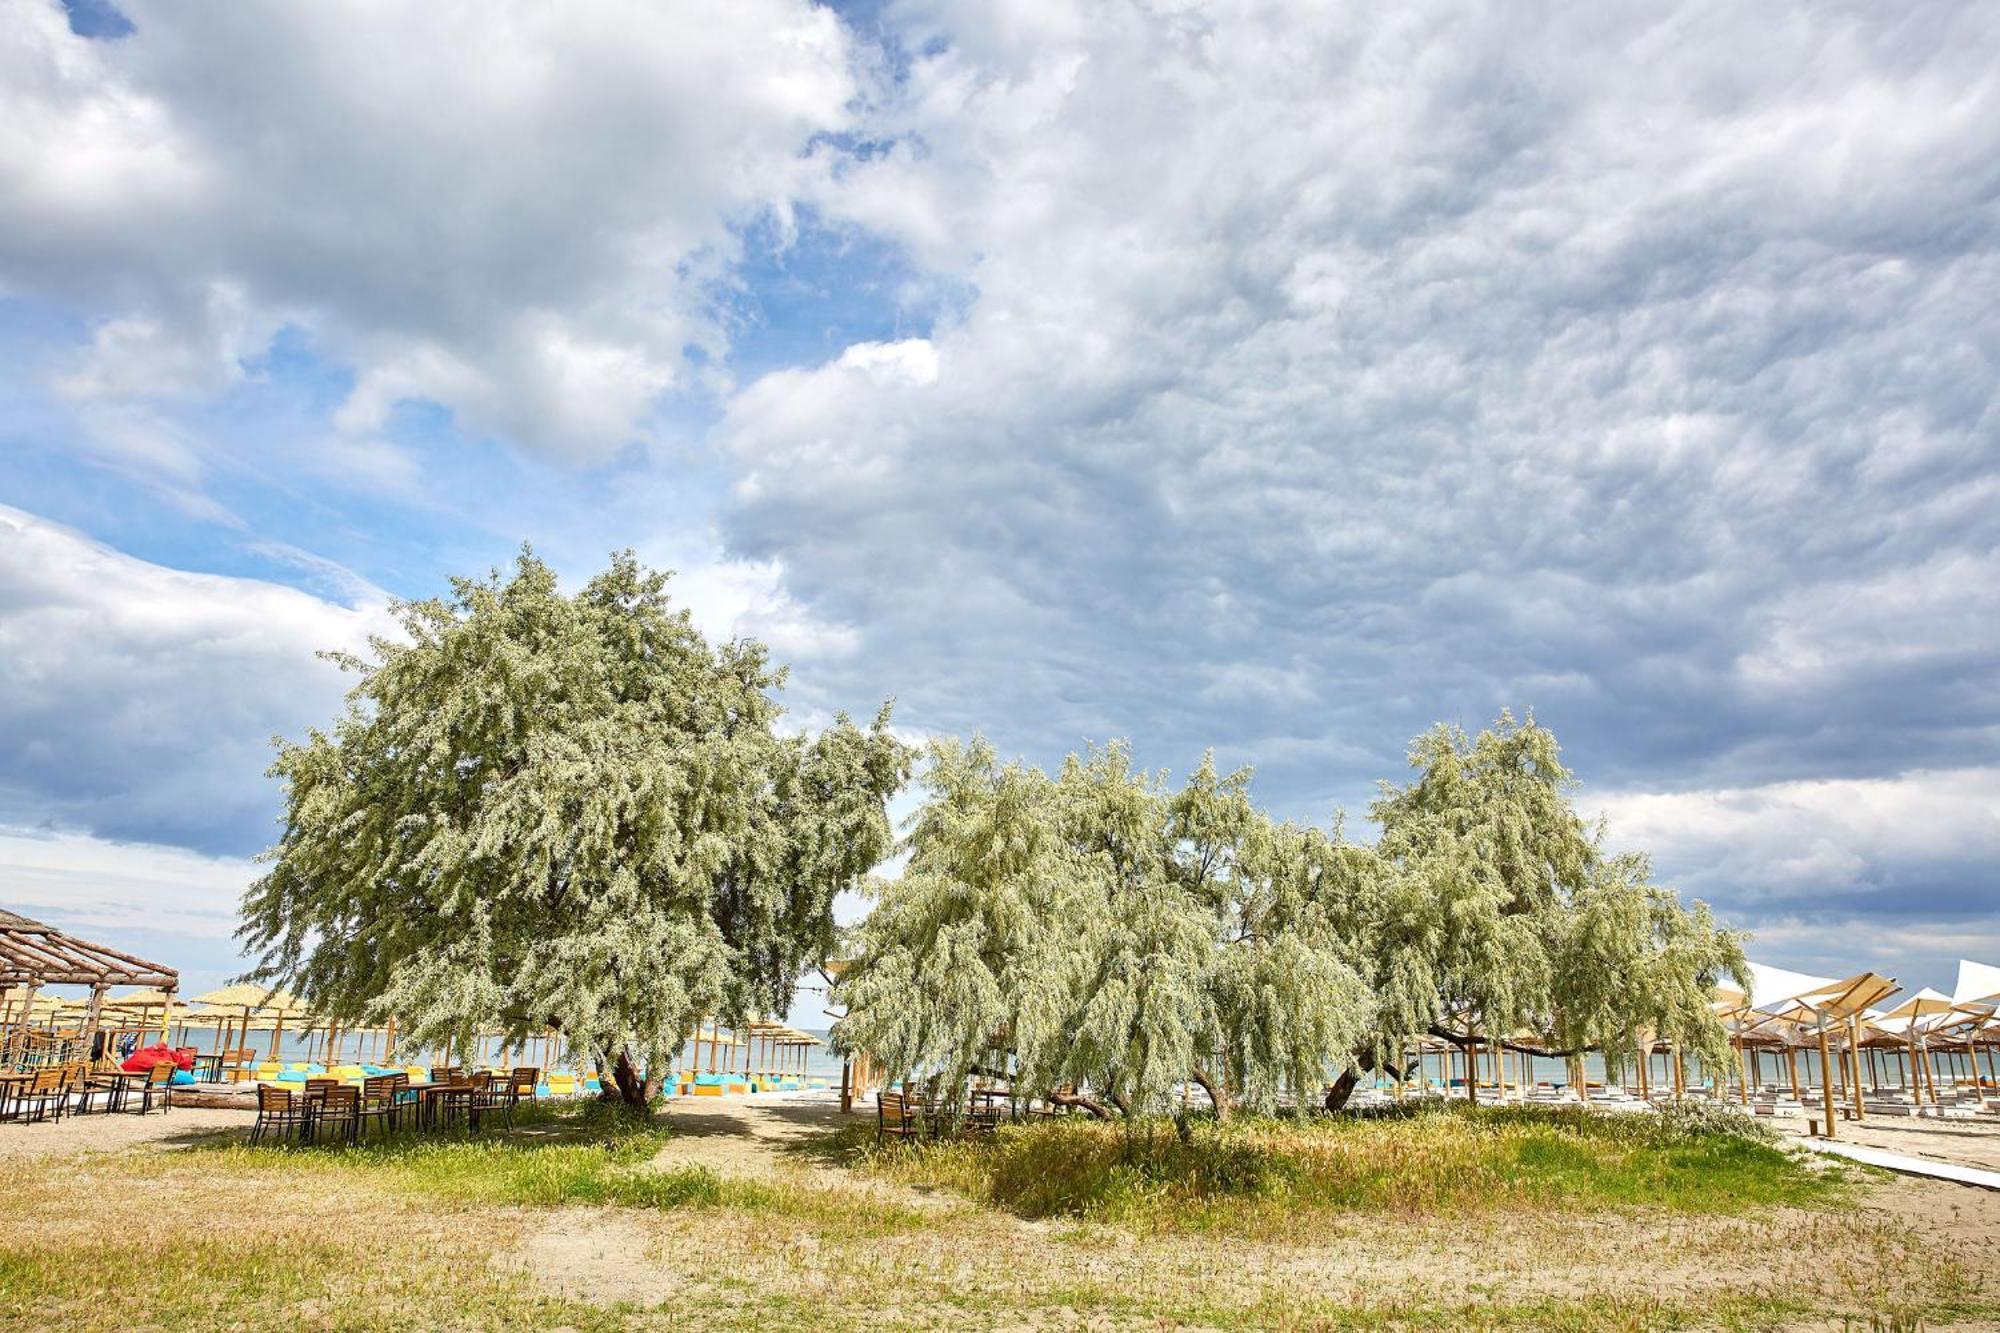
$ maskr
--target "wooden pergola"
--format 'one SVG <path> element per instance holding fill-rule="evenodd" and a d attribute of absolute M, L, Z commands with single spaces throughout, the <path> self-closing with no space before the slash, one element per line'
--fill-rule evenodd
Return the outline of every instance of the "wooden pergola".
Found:
<path fill-rule="evenodd" d="M 117 986 L 154 987 L 170 1002 L 180 980 L 177 970 L 69 934 L 5 909 L 0 909 L 0 993 L 22 1017 L 8 1031 L 5 1049 L 8 1062 L 16 1060 L 25 1041 L 36 995 L 43 986 L 81 986 L 91 991 L 83 1016 L 80 1044 L 87 1048 L 97 1031 L 107 990 Z"/>

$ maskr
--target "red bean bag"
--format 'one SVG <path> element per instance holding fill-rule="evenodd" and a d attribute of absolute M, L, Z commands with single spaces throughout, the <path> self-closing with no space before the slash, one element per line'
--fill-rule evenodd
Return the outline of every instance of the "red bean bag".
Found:
<path fill-rule="evenodd" d="M 192 1069 L 194 1053 L 192 1048 L 174 1049 L 162 1042 L 138 1050 L 124 1060 L 120 1066 L 124 1072 L 145 1073 L 157 1064 L 170 1063 L 182 1070 Z"/>

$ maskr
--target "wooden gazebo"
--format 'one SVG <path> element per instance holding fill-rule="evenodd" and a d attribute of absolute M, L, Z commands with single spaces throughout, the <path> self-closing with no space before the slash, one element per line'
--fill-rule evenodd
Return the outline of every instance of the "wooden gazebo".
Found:
<path fill-rule="evenodd" d="M 10 1062 L 17 1059 L 25 1043 L 36 994 L 43 986 L 76 986 L 89 988 L 90 996 L 84 1011 L 78 1044 L 87 1050 L 96 1033 L 107 990 L 116 986 L 156 987 L 170 1002 L 179 980 L 177 970 L 80 938 L 4 909 L 0 909 L 0 1012 L 19 1013 L 20 1020 L 11 1024 L 6 1033 L 5 1054 Z"/>

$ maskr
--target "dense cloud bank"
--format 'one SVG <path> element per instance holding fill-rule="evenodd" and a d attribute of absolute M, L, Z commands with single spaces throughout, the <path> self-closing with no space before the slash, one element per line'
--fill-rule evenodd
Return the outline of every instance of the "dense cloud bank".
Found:
<path fill-rule="evenodd" d="M 87 40 L 52 5 L 15 0 L 0 45 L 0 293 L 70 311 L 86 325 L 47 376 L 95 455 L 154 472 L 200 515 L 201 435 L 158 426 L 241 385 L 280 328 L 305 337 L 338 384 L 314 410 L 347 485 L 410 489 L 443 464 L 384 431 L 409 401 L 437 405 L 465 434 L 644 486 L 686 460 L 654 446 L 678 430 L 714 465 L 712 587 L 749 588 L 798 661 L 794 700 L 808 713 L 897 694 L 899 721 L 1051 761 L 1083 737 L 1133 736 L 1140 761 L 1187 770 L 1205 745 L 1260 768 L 1259 797 L 1288 815 L 1358 809 L 1421 727 L 1530 707 L 1557 731 L 1614 835 L 1800 960 L 1858 955 L 1855 923 L 1879 923 L 1932 967 L 1953 940 L 1992 940 L 2000 727 L 2000 79 L 2000 10 L 1966 4 L 1725 6 L 891 5 L 866 21 L 783 0 L 696 18 L 667 6 L 431 7 L 391 25 L 290 8 L 128 6 L 131 34 Z M 333 693 L 303 650 L 342 642 L 368 613 L 53 547 L 15 514 L 0 638 L 35 650 L 0 689 L 2 819 L 241 852 L 274 800 L 255 778 L 268 729 L 325 714 Z M 865 293 L 901 331 L 739 381 L 740 310 L 805 232 L 898 256 L 902 287 Z M 601 544 L 641 546 L 691 520 L 666 512 Z M 525 525 L 562 507 L 555 493 L 517 502 Z M 686 427 L 688 394 L 712 406 L 712 422 Z"/>

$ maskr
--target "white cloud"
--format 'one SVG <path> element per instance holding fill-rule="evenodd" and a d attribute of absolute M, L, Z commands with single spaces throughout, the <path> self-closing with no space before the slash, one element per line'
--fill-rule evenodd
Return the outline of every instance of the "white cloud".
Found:
<path fill-rule="evenodd" d="M 669 588 L 669 595 L 688 609 L 698 628 L 712 640 L 756 638 L 770 647 L 779 663 L 836 658 L 852 651 L 858 639 L 853 627 L 820 622 L 785 592 L 782 566 L 776 563 L 715 561 L 678 572 Z"/>
<path fill-rule="evenodd" d="M 1991 761 L 2000 648 L 1981 615 L 1999 529 L 1992 375 L 2000 294 L 2000 90 L 1996 12 L 1932 3 L 1891 23 L 1867 9 L 1695 3 L 1554 10 L 1524 28 L 1511 9 L 1438 3 L 1340 11 L 1322 5 L 1017 7 L 914 3 L 894 11 L 910 69 L 869 122 L 895 146 L 839 168 L 818 201 L 832 214 L 896 236 L 968 301 L 926 337 L 923 375 L 885 374 L 872 347 L 764 377 L 733 400 L 719 435 L 743 469 L 723 531 L 736 555 L 783 562 L 794 597 L 861 633 L 853 663 L 903 662 L 911 713 L 950 730 L 987 726 L 1024 748 L 1122 732 L 1150 738 L 1170 763 L 1241 736 L 1288 758 L 1267 775 L 1281 800 L 1362 799 L 1411 733 L 1439 717 L 1477 726 L 1505 705 L 1538 707 L 1598 780 L 1733 784 Z"/>
<path fill-rule="evenodd" d="M 1591 798 L 1589 805 L 1605 817 L 1613 846 L 1648 848 L 1664 871 L 1691 890 L 1728 897 L 1754 910 L 1760 901 L 1774 900 L 1798 909 L 1817 903 L 1838 911 L 1843 898 L 1885 892 L 1902 896 L 1907 915 L 1989 914 L 2000 905 L 2000 884 L 1993 883 L 1991 867 L 2000 863 L 2000 768 L 1913 771 L 1884 778 L 1789 781 L 1753 787 L 1662 793 L 1620 793 Z"/>
<path fill-rule="evenodd" d="M 0 35 L 0 285 L 74 302 L 102 316 L 90 354 L 63 382 L 72 395 L 159 395 L 214 390 L 284 322 L 302 326 L 358 379 L 339 422 L 360 433 L 376 431 L 397 399 L 423 396 L 451 406 L 471 428 L 569 458 L 601 458 L 634 438 L 649 402 L 683 375 L 686 347 L 722 348 L 710 290 L 737 249 L 733 228 L 769 213 L 783 219 L 829 165 L 803 151 L 816 135 L 847 127 L 857 86 L 848 36 L 832 11 L 798 0 L 748 0 L 720 8 L 655 4 L 422 6 L 389 15 L 310 7 L 126 5 L 137 31 L 112 43 L 73 36 L 57 0 L 9 0 Z"/>
<path fill-rule="evenodd" d="M 93 930 L 129 931 L 137 927 L 166 934 L 228 941 L 234 934 L 241 895 L 260 872 L 255 863 L 245 858 L 204 856 L 178 847 L 110 842 L 74 832 L 49 834 L 0 827 L 0 879 L 5 881 L 7 906 L 31 917 L 86 935 Z"/>
<path fill-rule="evenodd" d="M 277 793 L 261 775 L 272 759 L 271 736 L 298 733 L 335 715 L 348 683 L 336 668 L 314 656 L 320 649 L 360 649 L 370 633 L 392 633 L 395 627 L 378 601 L 347 607 L 277 584 L 168 569 L 133 558 L 22 511 L 0 506 L 0 731 L 0 823 L 87 831 L 106 837 L 248 852 L 276 838 Z"/>

